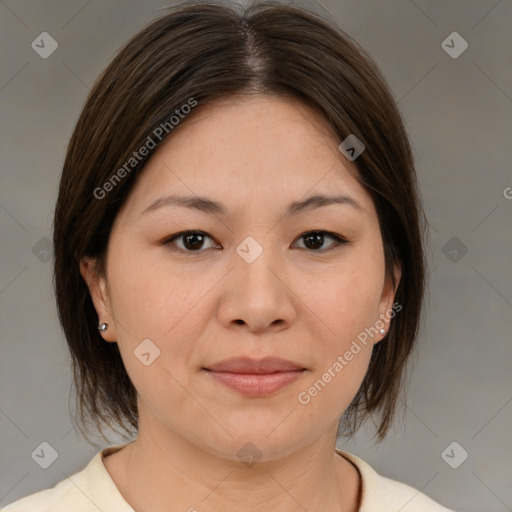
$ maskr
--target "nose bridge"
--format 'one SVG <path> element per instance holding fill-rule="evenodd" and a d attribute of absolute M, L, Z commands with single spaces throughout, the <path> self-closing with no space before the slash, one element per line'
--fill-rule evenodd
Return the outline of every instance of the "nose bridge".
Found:
<path fill-rule="evenodd" d="M 226 327 L 240 326 L 241 323 L 254 332 L 269 329 L 283 329 L 292 325 L 297 315 L 296 306 L 293 295 L 286 284 L 287 279 L 285 273 L 286 266 L 281 253 L 282 248 L 276 235 L 268 234 L 268 228 L 262 228 L 258 230 L 254 230 L 235 246 L 230 264 L 231 269 L 223 290 L 218 312 L 221 323 Z"/>
<path fill-rule="evenodd" d="M 260 235 L 246 237 L 235 249 L 228 285 L 225 289 L 219 312 L 222 323 L 226 326 L 230 324 L 239 324 L 242 320 L 251 330 L 261 330 L 279 325 L 290 325 L 295 317 L 295 309 L 283 277 L 277 278 L 284 274 L 279 255 L 279 247 L 271 243 L 271 237 Z M 260 238 L 261 242 L 255 238 Z"/>
<path fill-rule="evenodd" d="M 279 265 L 278 247 L 272 247 L 271 241 L 271 237 L 259 235 L 257 240 L 254 236 L 247 236 L 236 248 L 235 262 L 236 278 L 247 284 L 257 288 L 267 289 L 269 286 L 273 288 L 276 284 L 276 277 L 274 273 Z"/>

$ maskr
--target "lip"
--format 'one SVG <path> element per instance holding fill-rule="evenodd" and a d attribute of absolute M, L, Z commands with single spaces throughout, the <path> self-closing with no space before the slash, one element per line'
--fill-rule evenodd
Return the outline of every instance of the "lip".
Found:
<path fill-rule="evenodd" d="M 247 358 L 234 358 L 222 361 L 203 369 L 215 380 L 232 389 L 244 395 L 255 397 L 268 396 L 287 386 L 299 378 L 307 370 L 299 364 L 279 358 L 271 357 L 257 360 Z"/>
<path fill-rule="evenodd" d="M 204 368 L 216 372 L 222 372 L 250 374 L 269 374 L 279 372 L 286 372 L 304 370 L 305 368 L 301 365 L 292 361 L 287 360 L 275 357 L 269 357 L 261 359 L 253 359 L 246 357 L 238 357 L 224 360 Z"/>

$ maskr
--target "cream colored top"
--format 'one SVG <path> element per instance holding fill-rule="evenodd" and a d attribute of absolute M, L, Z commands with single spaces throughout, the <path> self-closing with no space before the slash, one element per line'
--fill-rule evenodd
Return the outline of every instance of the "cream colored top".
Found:
<path fill-rule="evenodd" d="M 135 512 L 133 508 L 126 502 L 104 466 L 102 458 L 123 448 L 126 444 L 105 448 L 93 458 L 84 469 L 61 481 L 54 487 L 40 491 L 23 498 L 3 508 L 0 512 L 95 512 L 99 510 L 107 512 Z M 360 458 L 347 452 L 336 449 L 336 452 L 354 464 L 360 472 L 362 483 L 362 497 L 359 512 L 454 512 L 435 502 L 419 491 L 405 484 L 382 476 Z"/>

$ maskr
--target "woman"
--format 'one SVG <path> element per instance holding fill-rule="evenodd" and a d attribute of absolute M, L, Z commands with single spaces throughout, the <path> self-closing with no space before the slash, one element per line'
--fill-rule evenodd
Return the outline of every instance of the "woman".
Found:
<path fill-rule="evenodd" d="M 68 146 L 54 219 L 55 286 L 59 314 L 74 363 L 80 422 L 119 427 L 136 438 L 99 452 L 86 468 L 57 485 L 11 504 L 4 511 L 226 511 L 448 511 L 414 488 L 381 476 L 360 458 L 336 448 L 337 433 L 352 435 L 367 418 L 377 416 L 377 437 L 383 439 L 392 422 L 403 372 L 417 336 L 424 290 L 423 217 L 408 137 L 386 83 L 369 56 L 336 26 L 305 10 L 270 4 L 256 5 L 242 12 L 223 6 L 200 3 L 183 5 L 151 23 L 121 50 L 93 87 Z"/>

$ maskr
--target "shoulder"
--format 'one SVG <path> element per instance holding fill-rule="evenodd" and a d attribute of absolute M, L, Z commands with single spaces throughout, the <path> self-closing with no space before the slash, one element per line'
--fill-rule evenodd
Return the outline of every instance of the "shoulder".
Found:
<path fill-rule="evenodd" d="M 379 474 L 368 464 L 363 460 L 353 454 L 337 449 L 336 452 L 351 462 L 356 466 L 360 473 L 362 481 L 362 494 L 360 508 L 360 512 L 392 512 L 399 510 L 402 512 L 454 512 L 436 502 L 418 490 L 404 483 L 387 478 Z"/>
<path fill-rule="evenodd" d="M 120 449 L 120 446 L 108 448 L 96 454 L 84 469 L 64 479 L 51 488 L 45 489 L 20 499 L 2 508 L 0 512 L 70 512 L 96 512 L 100 510 L 115 510 L 121 512 L 133 512 L 132 508 L 127 505 L 106 470 L 102 460 L 102 455 Z"/>

